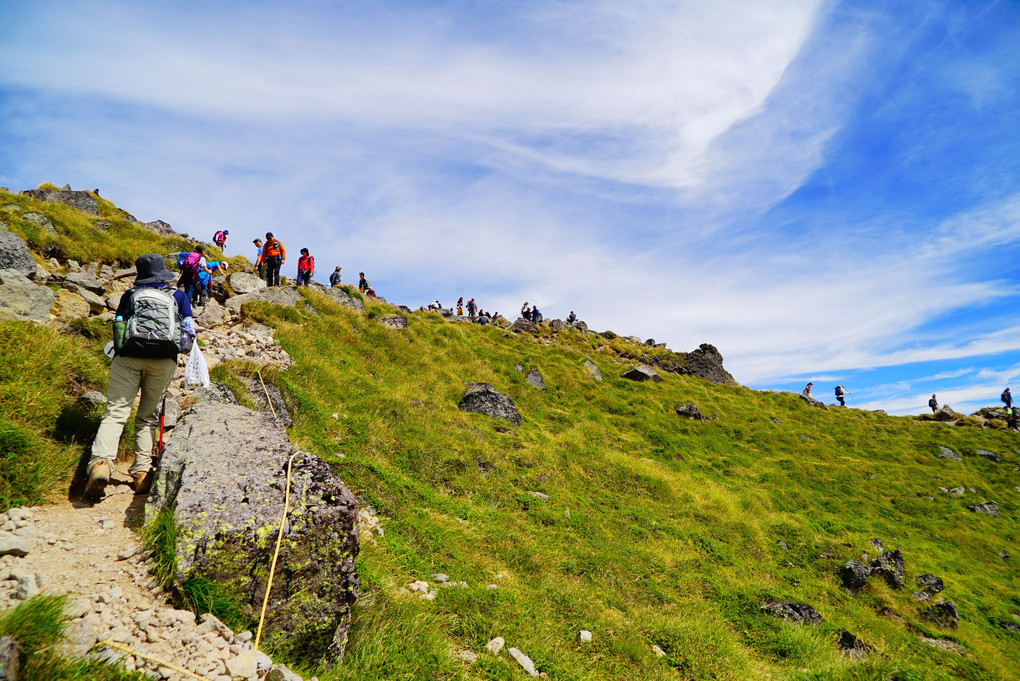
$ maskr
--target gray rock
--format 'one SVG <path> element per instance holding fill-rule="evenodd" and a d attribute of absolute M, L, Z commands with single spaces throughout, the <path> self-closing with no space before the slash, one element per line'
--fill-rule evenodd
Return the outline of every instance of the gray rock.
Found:
<path fill-rule="evenodd" d="M 88 305 L 90 314 L 100 314 L 108 309 L 106 298 L 99 295 L 83 287 L 65 280 L 63 288 L 84 299 Z M 118 303 L 120 295 L 118 293 Z"/>
<path fill-rule="evenodd" d="M 394 316 L 380 317 L 377 321 L 383 326 L 391 329 L 400 330 L 406 329 L 408 326 L 408 322 L 405 316 L 398 315 Z"/>
<path fill-rule="evenodd" d="M 225 320 L 225 315 L 224 310 L 217 300 L 213 299 L 209 299 L 206 304 L 202 307 L 201 311 L 195 318 L 198 324 L 204 328 L 214 328 L 223 324 Z"/>
<path fill-rule="evenodd" d="M 254 301 L 261 301 L 283 306 L 294 306 L 303 299 L 300 293 L 295 289 L 287 287 L 273 287 L 228 298 L 225 305 L 227 309 L 240 310 L 243 303 Z"/>
<path fill-rule="evenodd" d="M 897 589 L 903 588 L 905 584 L 905 566 L 903 556 L 900 549 L 895 549 L 892 551 L 879 556 L 872 562 L 872 574 L 876 575 L 884 579 L 890 587 Z"/>
<path fill-rule="evenodd" d="M 36 285 L 18 271 L 6 269 L 0 269 L 0 320 L 5 319 L 44 322 L 50 319 L 50 311 L 55 298 L 54 292 L 47 287 Z"/>
<path fill-rule="evenodd" d="M 584 322 L 579 320 L 572 323 L 567 324 L 568 327 L 579 331 L 584 334 L 588 333 L 589 329 L 587 324 Z"/>
<path fill-rule="evenodd" d="M 536 325 L 530 321 L 522 318 L 517 318 L 510 327 L 510 330 L 515 331 L 522 331 L 534 334 L 537 334 L 539 331 Z"/>
<path fill-rule="evenodd" d="M 165 411 L 163 417 L 164 422 L 163 425 L 165 429 L 171 429 L 175 427 L 182 412 L 180 407 L 176 400 L 167 397 L 165 404 Z"/>
<path fill-rule="evenodd" d="M 799 397 L 809 406 L 823 409 L 827 409 L 827 406 L 822 402 L 806 395 L 800 393 Z"/>
<path fill-rule="evenodd" d="M 232 391 L 227 387 L 221 384 L 215 382 L 211 382 L 208 388 L 203 387 L 195 390 L 193 395 L 197 398 L 210 402 L 237 405 L 237 400 Z"/>
<path fill-rule="evenodd" d="M 233 292 L 238 295 L 242 295 L 256 292 L 266 288 L 267 286 L 264 280 L 253 274 L 242 272 L 234 272 L 227 275 L 226 279 L 228 285 Z"/>
<path fill-rule="evenodd" d="M 529 491 L 528 494 L 536 498 L 543 500 L 549 500 L 549 495 L 541 492 L 535 491 Z"/>
<path fill-rule="evenodd" d="M 324 461 L 311 454 L 297 452 L 280 424 L 264 413 L 229 404 L 200 399 L 190 411 L 182 415 L 162 455 L 145 511 L 147 520 L 164 510 L 171 510 L 180 531 L 176 551 L 178 584 L 200 575 L 215 581 L 229 581 L 233 588 L 252 608 L 260 608 L 275 543 L 284 499 L 288 459 L 294 454 L 291 493 L 291 511 L 287 520 L 285 549 L 280 556 L 269 601 L 265 640 L 270 647 L 299 639 L 316 649 L 308 652 L 339 660 L 346 644 L 352 608 L 360 587 L 354 561 L 358 553 L 357 504 L 352 494 Z"/>
<path fill-rule="evenodd" d="M 538 677 L 539 675 L 531 659 L 516 648 L 512 647 L 507 651 L 531 677 Z"/>
<path fill-rule="evenodd" d="M 27 276 L 36 274 L 36 264 L 25 241 L 12 232 L 0 232 L 0 270 L 13 270 Z"/>
<path fill-rule="evenodd" d="M 35 573 L 26 572 L 16 573 L 12 571 L 11 576 L 15 578 L 18 584 L 15 598 L 22 600 L 27 600 L 40 594 L 40 588 L 37 582 Z"/>
<path fill-rule="evenodd" d="M 921 642 L 932 647 L 954 653 L 963 656 L 966 651 L 964 647 L 954 641 L 941 639 L 934 639 L 924 636 L 920 637 Z"/>
<path fill-rule="evenodd" d="M 708 421 L 709 419 L 702 414 L 698 406 L 693 403 L 688 402 L 677 406 L 675 409 L 675 413 L 682 418 L 693 420 Z"/>
<path fill-rule="evenodd" d="M 648 381 L 655 382 L 661 381 L 661 376 L 655 370 L 648 366 L 644 365 L 639 365 L 621 374 L 621 377 L 640 382 Z"/>
<path fill-rule="evenodd" d="M 723 366 L 723 357 L 716 347 L 707 343 L 701 343 L 698 349 L 688 353 L 681 353 L 685 364 L 677 372 L 683 375 L 690 375 L 706 379 L 710 382 L 719 384 L 736 385 L 736 381 Z"/>
<path fill-rule="evenodd" d="M 957 608 L 954 603 L 943 599 L 936 602 L 924 612 L 924 618 L 942 628 L 953 629 L 957 629 L 960 618 Z"/>
<path fill-rule="evenodd" d="M 342 286 L 329 289 L 326 293 L 333 301 L 338 303 L 343 306 L 356 311 L 365 311 L 363 299 L 351 289 Z"/>
<path fill-rule="evenodd" d="M 44 189 L 26 190 L 21 193 L 37 200 L 49 202 L 55 202 L 70 206 L 92 216 L 99 216 L 98 204 L 94 195 L 87 191 L 71 191 L 66 185 L 64 190 L 50 190 Z"/>
<path fill-rule="evenodd" d="M 866 656 L 873 651 L 872 647 L 866 644 L 857 637 L 845 630 L 840 630 L 837 639 L 837 647 L 845 654 L 854 659 L 860 659 Z"/>
<path fill-rule="evenodd" d="M 594 379 L 598 381 L 602 381 L 603 377 L 598 367 L 590 360 L 586 359 L 581 363 L 584 367 Z"/>
<path fill-rule="evenodd" d="M 940 593 L 944 588 L 944 584 L 942 579 L 932 574 L 928 573 L 929 574 L 918 575 L 915 579 L 916 584 L 924 591 L 930 594 Z"/>
<path fill-rule="evenodd" d="M 81 400 L 95 407 L 104 407 L 107 403 L 107 398 L 101 393 L 97 391 L 88 391 L 81 396 Z"/>
<path fill-rule="evenodd" d="M 993 452 L 983 449 L 976 449 L 976 455 L 980 457 L 986 458 L 991 460 L 997 462 L 1001 461 L 1001 456 L 997 453 Z"/>
<path fill-rule="evenodd" d="M 607 330 L 600 333 L 599 335 L 604 338 L 608 340 L 612 340 L 618 338 L 618 335 L 614 332 L 610 330 Z"/>
<path fill-rule="evenodd" d="M 285 665 L 274 665 L 265 677 L 265 681 L 302 681 L 302 677 L 288 669 Z"/>
<path fill-rule="evenodd" d="M 532 368 L 525 377 L 525 380 L 531 385 L 541 390 L 545 390 L 546 386 L 543 378 L 537 368 Z"/>
<path fill-rule="evenodd" d="M 497 391 L 490 385 L 486 383 L 475 383 L 470 386 L 457 406 L 463 411 L 482 414 L 494 418 L 507 420 L 515 425 L 521 425 L 521 418 L 511 398 Z"/>
<path fill-rule="evenodd" d="M 33 212 L 22 214 L 22 219 L 39 227 L 46 233 L 55 236 L 59 235 L 55 227 L 49 218 L 39 213 Z"/>
<path fill-rule="evenodd" d="M 762 610 L 770 614 L 781 617 L 797 623 L 816 625 L 824 621 L 820 614 L 811 606 L 803 603 L 791 602 L 770 604 L 762 607 Z"/>
<path fill-rule="evenodd" d="M 85 271 L 80 272 L 71 272 L 65 275 L 64 280 L 65 287 L 70 288 L 66 285 L 73 285 L 81 288 L 98 295 L 106 295 L 104 284 L 97 277 Z"/>
<path fill-rule="evenodd" d="M 0 637 L 0 681 L 17 681 L 19 676 L 20 660 L 20 645 L 17 640 L 9 636 Z"/>
<path fill-rule="evenodd" d="M 840 568 L 839 574 L 843 587 L 851 591 L 856 591 L 866 586 L 868 578 L 872 572 L 870 567 L 856 560 L 850 560 Z"/>
<path fill-rule="evenodd" d="M 964 487 L 960 486 L 956 486 L 947 490 L 946 494 L 950 496 L 957 496 L 957 497 L 965 495 L 966 491 Z"/>
<path fill-rule="evenodd" d="M 135 222 L 135 224 L 150 230 L 158 234 L 165 236 L 173 236 L 177 235 L 174 229 L 167 223 L 161 220 L 156 220 L 149 222 L 142 223 L 140 222 Z"/>
<path fill-rule="evenodd" d="M 922 591 L 912 593 L 912 598 L 919 602 L 926 602 L 930 601 L 932 597 L 930 593 Z"/>
<path fill-rule="evenodd" d="M 262 411 L 274 414 L 279 423 L 284 427 L 291 425 L 293 421 L 289 414 L 286 403 L 280 390 L 277 386 L 270 383 L 264 383 L 256 377 L 248 378 L 248 388 L 250 397 L 253 403 Z"/>
<path fill-rule="evenodd" d="M 549 328 L 555 331 L 559 331 L 565 328 L 565 324 L 562 320 L 558 319 L 553 319 L 548 322 Z"/>
<path fill-rule="evenodd" d="M 48 283 L 51 276 L 48 270 L 43 266 L 37 263 L 35 266 L 35 270 L 34 274 L 27 275 L 36 283 L 42 285 L 44 285 Z"/>
<path fill-rule="evenodd" d="M 63 640 L 55 647 L 56 652 L 62 656 L 72 659 L 81 659 L 87 654 L 97 642 L 99 635 L 100 619 L 97 614 L 86 615 L 83 619 L 74 620 L 66 629 Z"/>
<path fill-rule="evenodd" d="M 884 543 L 880 539 L 876 538 L 871 538 L 870 542 L 873 548 L 880 551 L 884 551 Z"/>
<path fill-rule="evenodd" d="M 975 512 L 985 514 L 994 517 L 999 517 L 999 510 L 996 503 L 992 501 L 987 501 L 976 505 L 968 506 L 969 509 Z"/>
<path fill-rule="evenodd" d="M 955 461 L 962 461 L 962 457 L 952 450 L 948 448 L 938 444 L 938 449 L 939 451 L 937 455 L 938 458 L 954 460 Z"/>
<path fill-rule="evenodd" d="M 33 548 L 33 542 L 29 539 L 25 537 L 15 535 L 8 532 L 0 532 L 0 556 L 11 555 L 22 557 L 28 554 Z"/>

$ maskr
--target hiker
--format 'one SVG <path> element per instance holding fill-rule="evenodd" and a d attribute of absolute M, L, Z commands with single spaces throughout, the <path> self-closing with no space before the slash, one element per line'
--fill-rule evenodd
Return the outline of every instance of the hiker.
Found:
<path fill-rule="evenodd" d="M 310 256 L 308 247 L 300 250 L 301 256 L 298 262 L 297 286 L 308 286 L 314 273 L 314 257 Z"/>
<path fill-rule="evenodd" d="M 341 283 L 341 267 L 336 265 L 334 272 L 330 275 L 329 279 L 331 287 L 334 288 L 339 287 Z"/>
<path fill-rule="evenodd" d="M 532 309 L 532 314 L 531 321 L 536 324 L 542 321 L 543 317 L 536 304 Z"/>
<path fill-rule="evenodd" d="M 217 271 L 226 271 L 228 267 L 228 262 L 207 262 L 205 268 L 200 268 L 198 273 L 199 283 L 196 295 L 198 301 L 198 305 L 204 307 L 208 298 L 212 280 L 212 275 Z M 196 304 L 193 299 L 192 304 Z"/>
<path fill-rule="evenodd" d="M 577 317 L 574 311 L 571 311 L 567 318 L 567 323 L 572 323 L 577 321 Z"/>
<path fill-rule="evenodd" d="M 478 309 L 476 304 L 474 298 L 472 298 L 468 301 L 467 306 L 468 316 L 473 319 L 476 315 L 477 309 Z"/>
<path fill-rule="evenodd" d="M 474 322 L 483 325 L 487 325 L 491 322 L 483 311 L 481 311 L 478 316 L 474 320 Z"/>
<path fill-rule="evenodd" d="M 932 409 L 933 414 L 937 412 L 939 408 L 936 398 L 936 394 L 933 394 L 928 402 L 928 406 Z"/>
<path fill-rule="evenodd" d="M 213 242 L 223 251 L 227 237 L 229 234 L 229 230 L 221 230 L 214 233 Z"/>
<path fill-rule="evenodd" d="M 263 243 L 262 239 L 257 238 L 253 240 L 253 242 L 257 249 L 255 264 L 256 273 L 259 278 L 265 280 L 265 265 L 263 261 Z"/>
<path fill-rule="evenodd" d="M 263 249 L 262 261 L 266 269 L 266 280 L 267 286 L 280 286 L 280 268 L 284 264 L 286 256 L 286 252 L 281 242 L 275 238 L 271 232 L 267 232 L 265 236 L 266 240 Z"/>
<path fill-rule="evenodd" d="M 812 398 L 812 389 L 813 383 L 809 381 L 802 392 L 802 396 L 809 398 Z"/>
<path fill-rule="evenodd" d="M 123 295 L 118 306 L 115 327 L 114 356 L 109 375 L 106 410 L 92 446 L 87 472 L 86 497 L 99 497 L 110 480 L 122 432 L 140 388 L 141 396 L 134 422 L 134 461 L 130 468 L 134 491 L 139 494 L 148 492 L 152 481 L 151 459 L 154 432 L 158 421 L 161 400 L 177 368 L 177 356 L 181 349 L 181 329 L 194 334 L 190 302 L 185 292 L 166 285 L 176 277 L 167 269 L 161 256 L 151 253 L 140 256 L 135 263 L 137 272 L 134 287 Z M 125 324 L 121 333 L 117 325 L 122 319 Z"/>
<path fill-rule="evenodd" d="M 841 406 L 845 407 L 845 391 L 843 385 L 837 385 L 835 389 L 835 395 L 837 400 Z"/>
<path fill-rule="evenodd" d="M 463 298 L 462 296 L 458 298 L 457 305 L 457 312 L 456 312 L 458 316 L 463 316 Z"/>
<path fill-rule="evenodd" d="M 1012 407 L 1012 398 L 1010 389 L 1008 386 L 1002 393 L 1000 397 L 1001 401 L 1005 404 L 1006 408 L 1008 409 Z"/>
<path fill-rule="evenodd" d="M 530 321 L 531 317 L 531 308 L 526 300 L 522 307 L 521 312 L 521 316 L 525 319 Z"/>
<path fill-rule="evenodd" d="M 365 276 L 365 272 L 359 272 L 359 281 L 358 288 L 360 292 L 365 293 L 370 287 L 369 283 Z M 434 302 L 438 304 L 438 300 Z"/>
<path fill-rule="evenodd" d="M 178 255 L 178 264 L 181 273 L 177 283 L 178 288 L 183 287 L 190 304 L 194 303 L 201 291 L 201 284 L 200 273 L 203 272 L 212 275 L 204 256 L 205 244 L 198 244 L 192 252 Z"/>
<path fill-rule="evenodd" d="M 1007 419 L 1007 425 L 1008 429 L 1014 431 L 1018 430 L 1018 425 L 1017 421 L 1018 419 L 1017 410 L 1011 407 L 1006 407 Z"/>

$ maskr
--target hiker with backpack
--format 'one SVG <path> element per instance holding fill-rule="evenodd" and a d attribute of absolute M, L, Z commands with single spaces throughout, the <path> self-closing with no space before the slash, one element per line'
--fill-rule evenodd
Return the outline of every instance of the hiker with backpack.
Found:
<path fill-rule="evenodd" d="M 477 310 L 477 306 L 475 301 L 472 297 L 467 304 L 467 308 L 468 316 L 473 319 L 476 315 Z"/>
<path fill-rule="evenodd" d="M 331 287 L 334 288 L 341 286 L 341 266 L 336 266 L 334 272 L 330 275 L 329 279 Z"/>
<path fill-rule="evenodd" d="M 85 497 L 98 498 L 112 477 L 121 434 L 139 390 L 141 395 L 134 423 L 134 461 L 129 469 L 135 493 L 148 493 L 152 480 L 151 459 L 155 429 L 159 420 L 160 404 L 177 367 L 177 355 L 190 349 L 194 331 L 190 302 L 185 292 L 167 285 L 177 277 L 166 266 L 161 255 L 151 253 L 140 256 L 135 263 L 137 272 L 134 287 L 122 294 L 114 324 L 114 355 L 109 377 L 106 409 L 91 449 L 85 492 Z"/>
<path fill-rule="evenodd" d="M 566 322 L 569 323 L 573 323 L 577 321 L 577 317 L 574 311 L 571 311 L 567 318 Z"/>
<path fill-rule="evenodd" d="M 1008 410 L 1012 407 L 1012 398 L 1009 386 L 1002 393 L 1000 397 L 1001 400 L 1005 405 Z"/>
<path fill-rule="evenodd" d="M 457 300 L 456 311 L 457 316 L 463 316 L 463 305 L 464 301 L 462 296 Z"/>
<path fill-rule="evenodd" d="M 220 230 L 215 233 L 213 239 L 214 244 L 222 250 L 224 249 L 225 244 L 227 237 L 229 234 L 229 230 Z"/>
<path fill-rule="evenodd" d="M 228 267 L 228 262 L 221 262 L 214 261 L 206 263 L 204 268 L 200 268 L 198 272 L 199 284 L 196 294 L 198 305 L 204 307 L 209 296 L 212 279 L 213 274 L 218 271 L 226 271 Z M 196 304 L 193 299 L 192 304 Z"/>
<path fill-rule="evenodd" d="M 813 384 L 812 382 L 808 382 L 805 387 L 802 391 L 802 396 L 809 398 L 812 398 L 812 390 Z"/>
<path fill-rule="evenodd" d="M 201 291 L 201 284 L 200 271 L 212 275 L 204 256 L 205 248 L 204 244 L 198 244 L 192 252 L 178 255 L 178 264 L 181 273 L 177 283 L 177 287 L 183 287 L 190 303 L 196 303 L 196 297 Z"/>
<path fill-rule="evenodd" d="M 300 252 L 301 256 L 298 261 L 297 286 L 308 286 L 314 273 L 314 257 L 309 255 L 309 249 L 303 247 Z"/>
<path fill-rule="evenodd" d="M 937 413 L 939 406 L 935 394 L 933 394 L 928 402 L 928 406 L 932 409 L 933 414 Z"/>
<path fill-rule="evenodd" d="M 365 276 L 365 272 L 359 272 L 359 282 L 358 287 L 359 291 L 369 297 L 376 297 L 376 294 Z M 438 306 L 437 309 L 442 309 L 437 299 L 434 303 Z"/>
<path fill-rule="evenodd" d="M 263 247 L 262 260 L 266 268 L 266 280 L 267 286 L 271 287 L 280 285 L 280 270 L 285 261 L 286 255 L 285 249 L 280 241 L 275 238 L 271 232 L 267 232 L 265 236 L 266 240 Z"/>
<path fill-rule="evenodd" d="M 531 320 L 535 325 L 542 321 L 543 317 L 536 304 L 532 309 L 531 314 Z"/>
<path fill-rule="evenodd" d="M 835 389 L 835 394 L 836 398 L 840 405 L 840 406 L 845 407 L 845 388 L 841 385 L 837 385 Z"/>
<path fill-rule="evenodd" d="M 266 275 L 265 270 L 265 265 L 263 261 L 263 243 L 262 239 L 257 238 L 252 241 L 257 250 L 255 264 L 256 273 L 259 278 L 264 280 Z"/>

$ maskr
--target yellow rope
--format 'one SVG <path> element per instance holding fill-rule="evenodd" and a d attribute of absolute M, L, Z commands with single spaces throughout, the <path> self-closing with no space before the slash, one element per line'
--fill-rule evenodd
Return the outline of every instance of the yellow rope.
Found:
<path fill-rule="evenodd" d="M 201 676 L 184 668 L 171 663 L 154 656 L 139 652 L 123 645 L 112 642 L 112 638 L 96 644 L 94 647 L 104 647 L 116 649 L 129 653 L 134 656 L 146 659 L 165 667 L 203 681 L 212 681 L 206 677 Z"/>
<path fill-rule="evenodd" d="M 277 561 L 281 546 L 284 529 L 289 506 L 291 483 L 292 460 L 297 456 L 298 452 L 296 452 L 288 459 L 287 475 L 285 495 L 285 504 L 277 540 L 263 602 L 255 640 L 255 649 L 259 648 L 266 610 L 274 577 Z"/>
<path fill-rule="evenodd" d="M 277 417 L 277 415 L 271 399 L 266 386 L 262 377 L 260 370 L 256 370 L 258 375 L 266 396 L 267 398 L 267 402 L 269 405 L 275 420 Z"/>

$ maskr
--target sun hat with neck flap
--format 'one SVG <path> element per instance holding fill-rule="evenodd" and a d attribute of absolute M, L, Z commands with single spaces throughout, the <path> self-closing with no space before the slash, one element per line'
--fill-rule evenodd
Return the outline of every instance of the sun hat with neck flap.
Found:
<path fill-rule="evenodd" d="M 162 257 L 159 254 L 151 253 L 139 256 L 135 261 L 136 273 L 135 286 L 168 283 L 176 279 L 178 275 L 168 270 Z"/>

